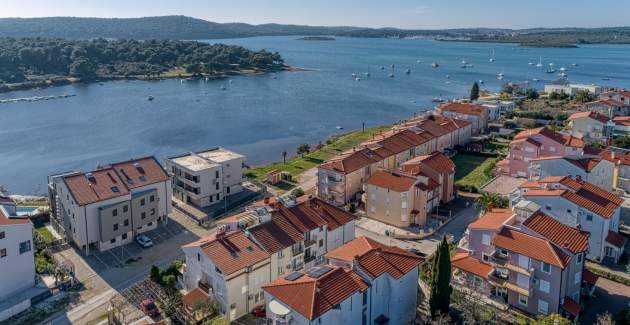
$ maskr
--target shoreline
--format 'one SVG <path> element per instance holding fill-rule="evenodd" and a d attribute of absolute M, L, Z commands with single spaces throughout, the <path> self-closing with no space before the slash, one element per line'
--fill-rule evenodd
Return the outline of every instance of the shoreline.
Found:
<path fill-rule="evenodd" d="M 281 72 L 294 72 L 317 71 L 313 69 L 284 65 L 282 68 L 266 70 L 252 69 L 246 69 L 232 70 L 214 74 L 204 74 L 196 75 L 188 73 L 177 73 L 176 70 L 165 73 L 157 77 L 135 76 L 112 76 L 104 77 L 92 80 L 82 80 L 78 78 L 69 76 L 57 76 L 46 79 L 30 81 L 30 82 L 0 85 L 0 94 L 4 94 L 14 92 L 57 87 L 75 84 L 92 84 L 113 81 L 128 80 L 151 81 L 169 80 L 174 79 L 197 80 L 208 78 L 208 80 L 220 80 L 228 78 L 232 76 L 253 76 Z"/>

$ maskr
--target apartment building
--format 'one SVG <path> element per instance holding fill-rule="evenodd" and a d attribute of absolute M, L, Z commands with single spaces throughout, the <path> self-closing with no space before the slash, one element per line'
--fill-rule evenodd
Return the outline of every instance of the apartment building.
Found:
<path fill-rule="evenodd" d="M 482 105 L 488 108 L 489 116 L 489 121 L 497 120 L 503 116 L 506 112 L 512 112 L 515 108 L 515 104 L 513 101 L 491 100 L 477 100 L 473 104 Z"/>
<path fill-rule="evenodd" d="M 588 144 L 596 142 L 606 144 L 608 139 L 612 136 L 614 127 L 611 127 L 610 120 L 607 116 L 593 111 L 588 111 L 584 112 L 573 113 L 568 119 L 569 121 L 569 126 L 572 136 L 583 139 Z"/>
<path fill-rule="evenodd" d="M 416 156 L 425 155 L 467 143 L 471 139 L 471 122 L 453 119 L 438 115 L 419 116 L 398 125 L 389 132 L 378 136 L 356 148 L 323 163 L 318 167 L 317 192 L 318 197 L 332 204 L 339 206 L 360 200 L 363 186 L 372 173 L 379 168 L 388 169 L 397 169 L 406 161 Z"/>
<path fill-rule="evenodd" d="M 528 209 L 532 204 L 521 204 L 513 209 L 492 209 L 470 224 L 458 247 L 457 252 L 452 258 L 452 264 L 455 270 L 453 278 L 453 284 L 468 288 L 481 295 L 489 297 L 498 302 L 533 315 L 545 315 L 559 313 L 575 320 L 579 317 L 582 282 L 582 273 L 584 269 L 584 255 L 588 249 L 588 233 L 565 225 L 539 211 Z"/>
<path fill-rule="evenodd" d="M 589 111 L 597 112 L 609 118 L 613 118 L 616 116 L 625 116 L 629 115 L 630 111 L 630 106 L 624 102 L 619 101 L 612 99 L 607 99 L 601 100 L 602 99 L 584 104 L 584 108 Z"/>
<path fill-rule="evenodd" d="M 182 247 L 186 259 L 186 263 L 183 278 L 186 289 L 191 291 L 198 288 L 219 304 L 220 311 L 226 316 L 227 321 L 232 321 L 248 313 L 256 307 L 264 304 L 264 294 L 262 290 L 262 285 L 270 281 L 270 255 L 255 242 L 242 230 L 228 232 L 219 232 Z"/>
<path fill-rule="evenodd" d="M 429 155 L 418 156 L 406 162 L 401 166 L 401 170 L 412 175 L 424 175 L 430 178 L 439 184 L 440 184 L 440 203 L 447 203 L 453 200 L 455 195 L 454 186 L 455 165 L 452 160 L 442 153 L 438 152 L 433 153 Z"/>
<path fill-rule="evenodd" d="M 0 269 L 3 273 L 0 277 L 0 322 L 27 309 L 31 306 L 31 298 L 36 279 L 34 259 L 33 234 L 33 225 L 28 218 L 16 216 L 15 203 L 10 198 L 0 197 Z"/>
<path fill-rule="evenodd" d="M 626 90 L 612 90 L 614 91 L 610 91 L 604 92 L 599 95 L 599 99 L 602 100 L 614 100 L 623 103 L 628 106 L 630 106 L 630 91 Z"/>
<path fill-rule="evenodd" d="M 469 121 L 472 125 L 472 134 L 477 135 L 485 132 L 487 128 L 490 117 L 488 107 L 482 105 L 452 102 L 441 105 L 436 110 L 442 115 L 455 119 Z M 495 120 L 496 118 L 496 112 L 495 115 Z"/>
<path fill-rule="evenodd" d="M 564 135 L 545 127 L 523 130 L 516 135 L 510 143 L 510 152 L 507 158 L 497 163 L 497 167 L 500 173 L 506 174 L 515 177 L 529 177 L 529 169 L 530 161 L 545 157 L 551 157 L 578 156 L 582 155 L 584 148 L 584 141 L 571 135 Z"/>
<path fill-rule="evenodd" d="M 412 225 L 426 225 L 429 213 L 440 204 L 440 184 L 428 176 L 419 173 L 415 176 L 400 172 L 380 170 L 374 173 L 368 180 L 366 186 L 366 192 L 364 200 L 366 209 L 366 215 L 370 218 L 398 227 L 408 227 Z"/>
<path fill-rule="evenodd" d="M 589 93 L 589 94 L 598 95 L 603 91 L 601 86 L 585 84 L 571 84 L 565 81 L 561 81 L 550 84 L 544 86 L 544 92 L 548 94 L 554 93 L 563 94 L 570 96 L 574 96 L 578 91 L 585 91 Z"/>
<path fill-rule="evenodd" d="M 406 324 L 414 320 L 417 304 L 418 266 L 423 262 L 422 258 L 396 247 L 389 247 L 364 237 L 360 237 L 326 254 L 330 264 L 313 268 L 305 272 L 295 272 L 263 286 L 267 308 L 267 318 L 271 324 L 318 324 L 322 323 L 339 324 Z"/>
<path fill-rule="evenodd" d="M 567 176 L 553 176 L 534 181 L 526 182 L 521 185 L 510 194 L 510 203 L 512 207 L 522 200 L 532 201 L 541 206 L 541 210 L 547 215 L 570 227 L 581 227 L 581 229 L 590 233 L 589 242 L 589 249 L 587 257 L 599 261 L 610 260 L 616 263 L 622 254 L 625 244 L 625 238 L 618 233 L 620 220 L 620 211 L 623 200 L 614 194 L 583 180 L 578 177 L 574 179 Z"/>
<path fill-rule="evenodd" d="M 172 174 L 172 190 L 174 197 L 183 202 L 203 208 L 223 202 L 224 198 L 242 191 L 244 156 L 223 148 L 213 148 L 207 150 L 166 158 L 166 169 Z"/>
<path fill-rule="evenodd" d="M 613 163 L 613 189 L 617 190 L 621 190 L 626 192 L 630 192 L 630 150 L 623 149 L 617 148 L 609 148 L 600 152 L 600 156 L 609 161 Z"/>
<path fill-rule="evenodd" d="M 131 242 L 136 235 L 156 228 L 159 223 L 166 223 L 172 210 L 170 178 L 154 157 L 145 157 L 98 167 L 95 171 L 87 172 L 71 172 L 49 176 L 49 194 L 51 205 L 53 223 L 62 229 L 66 239 L 88 254 L 92 250 L 104 251 Z"/>
<path fill-rule="evenodd" d="M 580 177 L 584 180 L 607 191 L 613 191 L 614 183 L 615 163 L 594 155 L 584 155 L 582 156 L 549 157 L 534 159 L 530 160 L 530 166 L 528 171 L 531 179 L 535 180 L 545 178 L 551 176 L 560 176 L 569 175 L 573 177 Z"/>

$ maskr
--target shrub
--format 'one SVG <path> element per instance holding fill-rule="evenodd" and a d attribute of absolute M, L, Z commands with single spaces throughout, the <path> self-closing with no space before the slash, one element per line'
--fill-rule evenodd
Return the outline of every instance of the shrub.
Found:
<path fill-rule="evenodd" d="M 296 197 L 300 197 L 304 195 L 305 193 L 303 189 L 299 187 L 295 189 L 291 192 L 292 195 Z"/>

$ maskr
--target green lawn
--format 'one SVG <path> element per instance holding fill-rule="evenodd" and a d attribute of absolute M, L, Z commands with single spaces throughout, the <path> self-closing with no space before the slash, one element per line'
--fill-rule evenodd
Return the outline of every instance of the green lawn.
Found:
<path fill-rule="evenodd" d="M 477 190 L 484 184 L 491 180 L 492 176 L 491 173 L 497 162 L 498 158 L 478 156 L 467 154 L 458 154 L 452 158 L 456 166 L 456 170 L 455 179 L 456 185 L 465 190 L 471 191 L 472 190 Z"/>
<path fill-rule="evenodd" d="M 42 236 L 42 237 L 46 243 L 50 243 L 54 241 L 55 239 L 51 232 L 45 227 L 39 227 L 34 229 Z"/>
<path fill-rule="evenodd" d="M 264 181 L 267 173 L 275 169 L 288 172 L 292 175 L 295 181 L 297 176 L 309 169 L 314 167 L 331 158 L 367 140 L 371 139 L 373 135 L 392 128 L 388 126 L 379 127 L 369 128 L 364 131 L 355 131 L 341 136 L 335 139 L 329 144 L 325 144 L 321 149 L 313 151 L 303 157 L 296 157 L 288 159 L 286 163 L 278 162 L 262 166 L 254 167 L 250 169 L 246 172 L 246 176 L 261 182 Z M 283 157 L 279 155 L 280 160 Z"/>

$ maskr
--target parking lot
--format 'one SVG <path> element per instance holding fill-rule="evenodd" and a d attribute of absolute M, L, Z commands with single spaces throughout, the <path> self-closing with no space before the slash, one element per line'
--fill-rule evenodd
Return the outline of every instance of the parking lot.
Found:
<path fill-rule="evenodd" d="M 122 267 L 129 263 L 133 263 L 139 254 L 146 249 L 134 241 L 131 243 L 102 252 L 93 251 L 90 255 L 84 257 L 85 260 L 97 274 L 111 268 L 118 267 Z M 143 233 L 153 241 L 153 245 L 157 246 L 173 237 L 177 236 L 188 231 L 177 222 L 170 220 L 167 225 L 162 225 L 153 230 Z"/>

